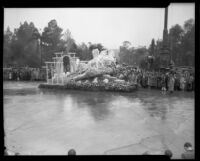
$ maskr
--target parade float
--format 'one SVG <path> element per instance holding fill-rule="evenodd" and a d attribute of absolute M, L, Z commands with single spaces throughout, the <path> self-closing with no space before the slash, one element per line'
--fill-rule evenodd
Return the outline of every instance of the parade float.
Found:
<path fill-rule="evenodd" d="M 75 57 L 76 53 L 68 53 L 66 54 L 62 52 L 60 53 L 55 53 L 56 57 L 53 57 L 54 62 L 46 62 L 46 78 L 47 82 L 39 85 L 39 88 L 56 89 L 62 89 L 66 90 L 69 89 L 78 90 L 101 91 L 125 92 L 131 92 L 137 90 L 137 83 L 129 81 L 127 81 L 122 73 L 127 73 L 127 71 L 122 71 L 122 68 L 117 65 L 115 56 L 112 50 L 108 51 L 108 50 L 101 51 L 100 54 L 97 48 L 92 51 L 93 57 L 90 61 L 80 61 L 78 57 Z M 66 57 L 68 61 L 66 68 L 63 61 Z"/>

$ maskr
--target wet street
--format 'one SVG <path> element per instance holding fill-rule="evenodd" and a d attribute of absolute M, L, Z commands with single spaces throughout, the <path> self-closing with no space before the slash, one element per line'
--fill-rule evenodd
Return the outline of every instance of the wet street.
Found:
<path fill-rule="evenodd" d="M 5 143 L 7 148 L 12 151 L 21 153 L 23 155 L 66 155 L 69 149 L 74 148 L 78 155 L 113 154 L 141 154 L 146 151 L 157 154 L 162 152 L 168 148 L 173 152 L 173 158 L 178 159 L 184 151 L 183 146 L 185 142 L 191 142 L 194 147 L 194 92 L 175 92 L 170 95 L 168 94 L 164 95 L 158 90 L 140 88 L 138 91 L 131 93 L 95 92 L 91 92 L 67 90 L 63 91 L 38 89 L 39 82 L 4 82 L 3 88 L 4 98 L 3 100 L 5 138 Z"/>

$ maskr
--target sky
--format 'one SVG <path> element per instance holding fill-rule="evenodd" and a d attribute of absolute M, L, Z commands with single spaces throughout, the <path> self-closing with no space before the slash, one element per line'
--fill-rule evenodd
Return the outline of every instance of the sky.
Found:
<path fill-rule="evenodd" d="M 136 47 L 143 46 L 149 46 L 153 37 L 156 41 L 158 39 L 162 39 L 163 30 L 164 26 L 164 8 L 4 8 L 4 32 L 9 25 L 11 31 L 20 26 L 20 22 L 28 21 L 28 23 L 33 22 L 36 27 L 42 31 L 47 25 L 50 20 L 56 19 L 58 25 L 62 28 L 64 33 L 68 28 L 71 32 L 72 36 L 75 40 L 77 44 L 81 44 L 82 42 L 89 43 L 87 42 L 96 43 L 100 43 L 104 46 L 109 49 L 118 49 L 120 45 L 122 45 L 123 41 L 127 41 L 131 42 L 132 46 Z M 185 21 L 191 18 L 195 19 L 195 3 L 170 3 L 168 10 L 168 29 L 172 26 L 176 24 L 183 26 Z"/>

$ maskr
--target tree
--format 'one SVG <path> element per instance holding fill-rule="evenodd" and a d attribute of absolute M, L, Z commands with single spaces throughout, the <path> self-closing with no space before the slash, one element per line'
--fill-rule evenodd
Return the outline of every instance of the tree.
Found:
<path fill-rule="evenodd" d="M 67 29 L 65 33 L 64 33 L 62 38 L 64 38 L 62 40 L 64 44 L 64 49 L 67 53 L 70 52 L 76 52 L 77 50 L 77 46 L 74 39 L 73 38 L 69 29 Z"/>
<path fill-rule="evenodd" d="M 172 39 L 174 43 L 179 44 L 181 43 L 182 38 L 184 35 L 184 31 L 182 27 L 180 25 L 176 24 L 177 25 L 172 26 L 169 31 L 169 35 L 171 39 Z"/>
<path fill-rule="evenodd" d="M 155 41 L 156 40 L 152 39 L 151 44 L 149 48 L 149 51 L 150 55 L 154 56 L 155 54 Z"/>
<path fill-rule="evenodd" d="M 6 31 L 4 33 L 4 43 L 11 43 L 12 37 L 13 37 L 13 33 L 10 31 L 10 27 L 8 26 Z"/>
<path fill-rule="evenodd" d="M 194 20 L 192 19 L 188 19 L 190 20 L 185 21 L 184 26 L 184 31 L 185 33 L 183 38 L 182 39 L 181 46 L 183 53 L 182 64 L 188 65 L 190 66 L 194 66 L 195 47 L 195 27 Z"/>
<path fill-rule="evenodd" d="M 184 22 L 184 30 L 186 33 L 192 31 L 192 29 L 194 26 L 194 19 L 190 19 Z"/>
<path fill-rule="evenodd" d="M 122 63 L 129 64 L 131 59 L 130 56 L 131 58 L 131 54 L 127 46 L 127 44 L 125 41 L 121 44 L 123 45 L 119 47 L 119 53 L 120 61 L 118 62 Z"/>
<path fill-rule="evenodd" d="M 138 65 L 140 65 L 141 60 L 146 58 L 148 56 L 146 55 L 150 55 L 149 54 L 148 50 L 144 47 L 140 47 L 140 48 L 135 49 L 135 53 L 133 58 L 134 62 Z"/>
<path fill-rule="evenodd" d="M 177 24 L 171 27 L 169 31 L 169 37 L 170 53 L 172 57 L 172 61 L 176 63 L 174 64 L 177 66 L 194 66 L 194 62 L 195 46 L 195 29 L 194 20 L 192 19 L 190 19 L 186 21 L 185 22 L 183 26 L 183 27 Z M 155 58 L 154 62 L 158 64 L 155 66 L 159 66 L 159 59 L 156 59 L 159 57 L 160 51 L 162 48 L 163 44 L 162 40 L 158 40 L 155 45 Z M 149 51 L 151 52 L 151 46 L 153 45 L 150 45 Z"/>
<path fill-rule="evenodd" d="M 3 55 L 3 62 L 4 66 L 6 66 L 11 63 L 12 53 L 11 49 L 11 45 L 12 41 L 13 33 L 11 32 L 9 27 L 7 27 L 7 29 L 4 33 L 4 43 L 3 52 L 4 50 Z"/>
<path fill-rule="evenodd" d="M 15 30 L 16 39 L 13 47 L 18 49 L 16 53 L 15 54 L 17 58 L 16 59 L 18 65 L 20 66 L 27 65 L 33 67 L 39 67 L 40 65 L 40 56 L 38 52 L 38 42 L 33 36 L 34 34 L 32 33 L 37 32 L 37 29 L 31 21 L 29 25 L 25 20 L 24 24 L 21 24 L 19 28 Z"/>
<path fill-rule="evenodd" d="M 37 29 L 32 22 L 29 24 L 25 21 L 24 23 L 20 23 L 20 27 L 16 29 L 14 29 L 14 33 L 10 32 L 9 27 L 6 32 L 5 34 L 4 32 L 4 59 L 5 65 L 7 64 L 11 65 L 22 66 L 27 65 L 35 67 L 39 65 L 38 63 L 40 58 L 38 53 L 37 46 L 37 40 L 34 39 L 32 35 L 33 35 L 33 32 L 37 30 Z"/>
<path fill-rule="evenodd" d="M 131 43 L 128 41 L 124 41 L 123 43 L 123 47 L 127 49 L 131 46 Z"/>
<path fill-rule="evenodd" d="M 49 22 L 47 27 L 45 27 L 43 33 L 42 31 L 42 35 L 41 40 L 43 45 L 42 45 L 44 57 L 44 59 L 49 60 L 51 60 L 54 55 L 55 52 L 59 51 L 61 47 L 60 48 L 62 34 L 62 30 L 63 32 L 62 28 L 61 28 L 57 25 L 57 21 L 54 19 Z"/>
<path fill-rule="evenodd" d="M 106 49 L 105 48 L 101 43 L 94 44 L 90 43 L 89 50 L 92 52 L 93 49 L 98 49 L 99 51 L 100 52 Z"/>
<path fill-rule="evenodd" d="M 147 55 L 147 51 L 146 47 L 140 47 L 138 48 L 130 47 L 131 43 L 128 41 L 124 41 L 120 47 L 119 54 L 119 61 L 120 63 L 124 63 L 130 65 L 140 65 L 140 61 Z"/>
<path fill-rule="evenodd" d="M 81 60 L 90 60 L 94 57 L 92 57 L 92 52 L 91 51 L 86 44 L 82 42 L 82 44 L 80 45 L 78 45 L 77 55 L 80 59 Z"/>
<path fill-rule="evenodd" d="M 180 64 L 182 54 L 183 54 L 181 50 L 181 42 L 184 35 L 184 31 L 182 27 L 180 25 L 176 24 L 177 25 L 172 26 L 169 31 L 170 43 L 171 53 L 172 59 L 175 63 L 176 64 Z"/>

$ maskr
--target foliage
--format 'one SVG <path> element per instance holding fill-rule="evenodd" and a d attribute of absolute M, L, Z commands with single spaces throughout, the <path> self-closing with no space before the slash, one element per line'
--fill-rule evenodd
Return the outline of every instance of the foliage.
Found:
<path fill-rule="evenodd" d="M 126 41 L 124 41 L 122 45 L 121 47 L 120 45 L 119 59 L 120 59 L 119 61 L 121 64 L 125 63 L 123 64 L 132 65 L 140 65 L 140 61 L 147 55 L 147 51 L 146 47 L 140 47 L 136 49 L 135 48 L 130 46 L 131 44 L 130 42 Z"/>
<path fill-rule="evenodd" d="M 52 60 L 55 52 L 65 51 L 68 52 L 75 52 L 81 60 L 88 60 L 92 59 L 92 50 L 97 48 L 100 52 L 106 48 L 100 43 L 93 43 L 89 42 L 87 46 L 85 43 L 77 44 L 68 28 L 65 33 L 62 33 L 63 29 L 59 27 L 56 20 L 51 20 L 43 30 L 41 34 L 39 33 L 38 29 L 34 26 L 33 22 L 27 23 L 29 22 L 20 23 L 19 28 L 16 28 L 13 33 L 8 26 L 5 32 L 4 31 L 3 62 L 4 66 L 12 65 L 21 66 L 41 67 L 41 58 L 43 62 L 45 61 Z M 195 48 L 195 27 L 193 18 L 186 21 L 183 26 L 177 25 L 172 26 L 169 31 L 169 42 L 171 55 L 173 60 L 177 66 L 194 66 Z M 162 40 L 157 40 L 156 42 L 153 38 L 150 45 L 147 50 L 146 47 L 141 47 L 137 48 L 133 47 L 129 41 L 123 41 L 122 45 L 119 48 L 119 63 L 124 63 L 130 65 L 139 65 L 142 67 L 146 68 L 148 63 L 147 56 L 150 55 L 154 56 L 154 63 L 153 67 L 159 67 L 159 61 L 158 57 L 163 44 Z"/>
<path fill-rule="evenodd" d="M 173 26 L 169 29 L 169 44 L 170 52 L 172 59 L 176 66 L 194 66 L 194 62 L 195 48 L 194 43 L 195 45 L 195 29 L 194 20 L 192 19 L 186 20 L 183 27 L 177 24 Z M 155 69 L 159 67 L 160 60 L 159 57 L 160 51 L 163 45 L 163 44 L 162 40 L 157 40 L 157 41 L 154 47 L 153 43 L 154 45 L 153 38 L 148 50 L 151 56 L 154 50 L 154 55 L 153 68 Z M 148 61 L 145 57 L 144 60 L 142 60 L 140 64 L 144 67 L 147 68 Z M 145 67 L 145 63 L 146 61 L 146 65 Z"/>
<path fill-rule="evenodd" d="M 64 34 L 63 33 L 63 38 L 61 43 L 62 43 L 63 50 L 67 52 L 67 53 L 70 52 L 76 52 L 77 50 L 77 46 L 74 39 L 73 38 L 69 29 L 68 28 Z"/>
<path fill-rule="evenodd" d="M 184 65 L 194 66 L 195 49 L 195 29 L 194 20 L 192 19 L 187 20 L 189 21 L 185 21 L 184 28 L 185 33 L 183 38 L 182 39 L 181 47 L 182 49 L 182 55 L 181 64 Z"/>
<path fill-rule="evenodd" d="M 101 43 L 94 44 L 90 43 L 89 50 L 92 51 L 94 49 L 98 49 L 99 51 L 100 52 L 106 49 L 104 47 Z"/>
<path fill-rule="evenodd" d="M 62 30 L 57 24 L 57 21 L 55 20 L 51 20 L 48 24 L 48 26 L 44 28 L 44 31 L 42 33 L 41 38 L 43 53 L 43 59 L 51 61 L 52 57 L 55 56 L 54 53 L 61 50 L 63 48 L 59 45 L 63 43 L 61 43 L 62 32 L 63 28 Z"/>
<path fill-rule="evenodd" d="M 25 21 L 23 24 L 21 23 L 19 28 L 14 30 L 14 33 L 11 32 L 9 28 L 7 28 L 7 30 L 4 34 L 4 65 L 8 65 L 23 66 L 28 65 L 34 67 L 39 66 L 40 54 L 39 56 L 38 49 L 38 41 L 32 37 L 33 32 L 37 30 L 37 29 L 32 22 L 29 24 Z"/>
<path fill-rule="evenodd" d="M 172 59 L 175 63 L 175 65 L 180 66 L 194 66 L 194 58 L 195 50 L 194 52 L 195 46 L 194 47 L 195 41 L 195 31 L 194 20 L 192 19 L 188 19 L 190 20 L 185 21 L 184 26 L 182 27 L 179 25 L 172 26 L 169 33 L 170 37 L 170 43 Z"/>
<path fill-rule="evenodd" d="M 5 64 L 9 64 L 11 60 L 13 55 L 12 56 L 11 45 L 13 34 L 10 30 L 10 28 L 8 27 L 4 34 L 4 44 L 3 51 L 4 49 L 3 60 L 4 60 L 3 63 Z"/>
<path fill-rule="evenodd" d="M 128 41 L 124 41 L 123 43 L 123 47 L 127 49 L 131 46 L 131 43 Z"/>
<path fill-rule="evenodd" d="M 149 48 L 149 54 L 153 56 L 154 56 L 155 52 L 155 41 L 156 40 L 152 39 L 151 44 Z"/>
<path fill-rule="evenodd" d="M 85 43 L 81 43 L 83 44 L 78 45 L 77 54 L 79 55 L 77 55 L 80 59 L 81 60 L 91 60 L 92 58 L 92 52 L 89 48 Z"/>

